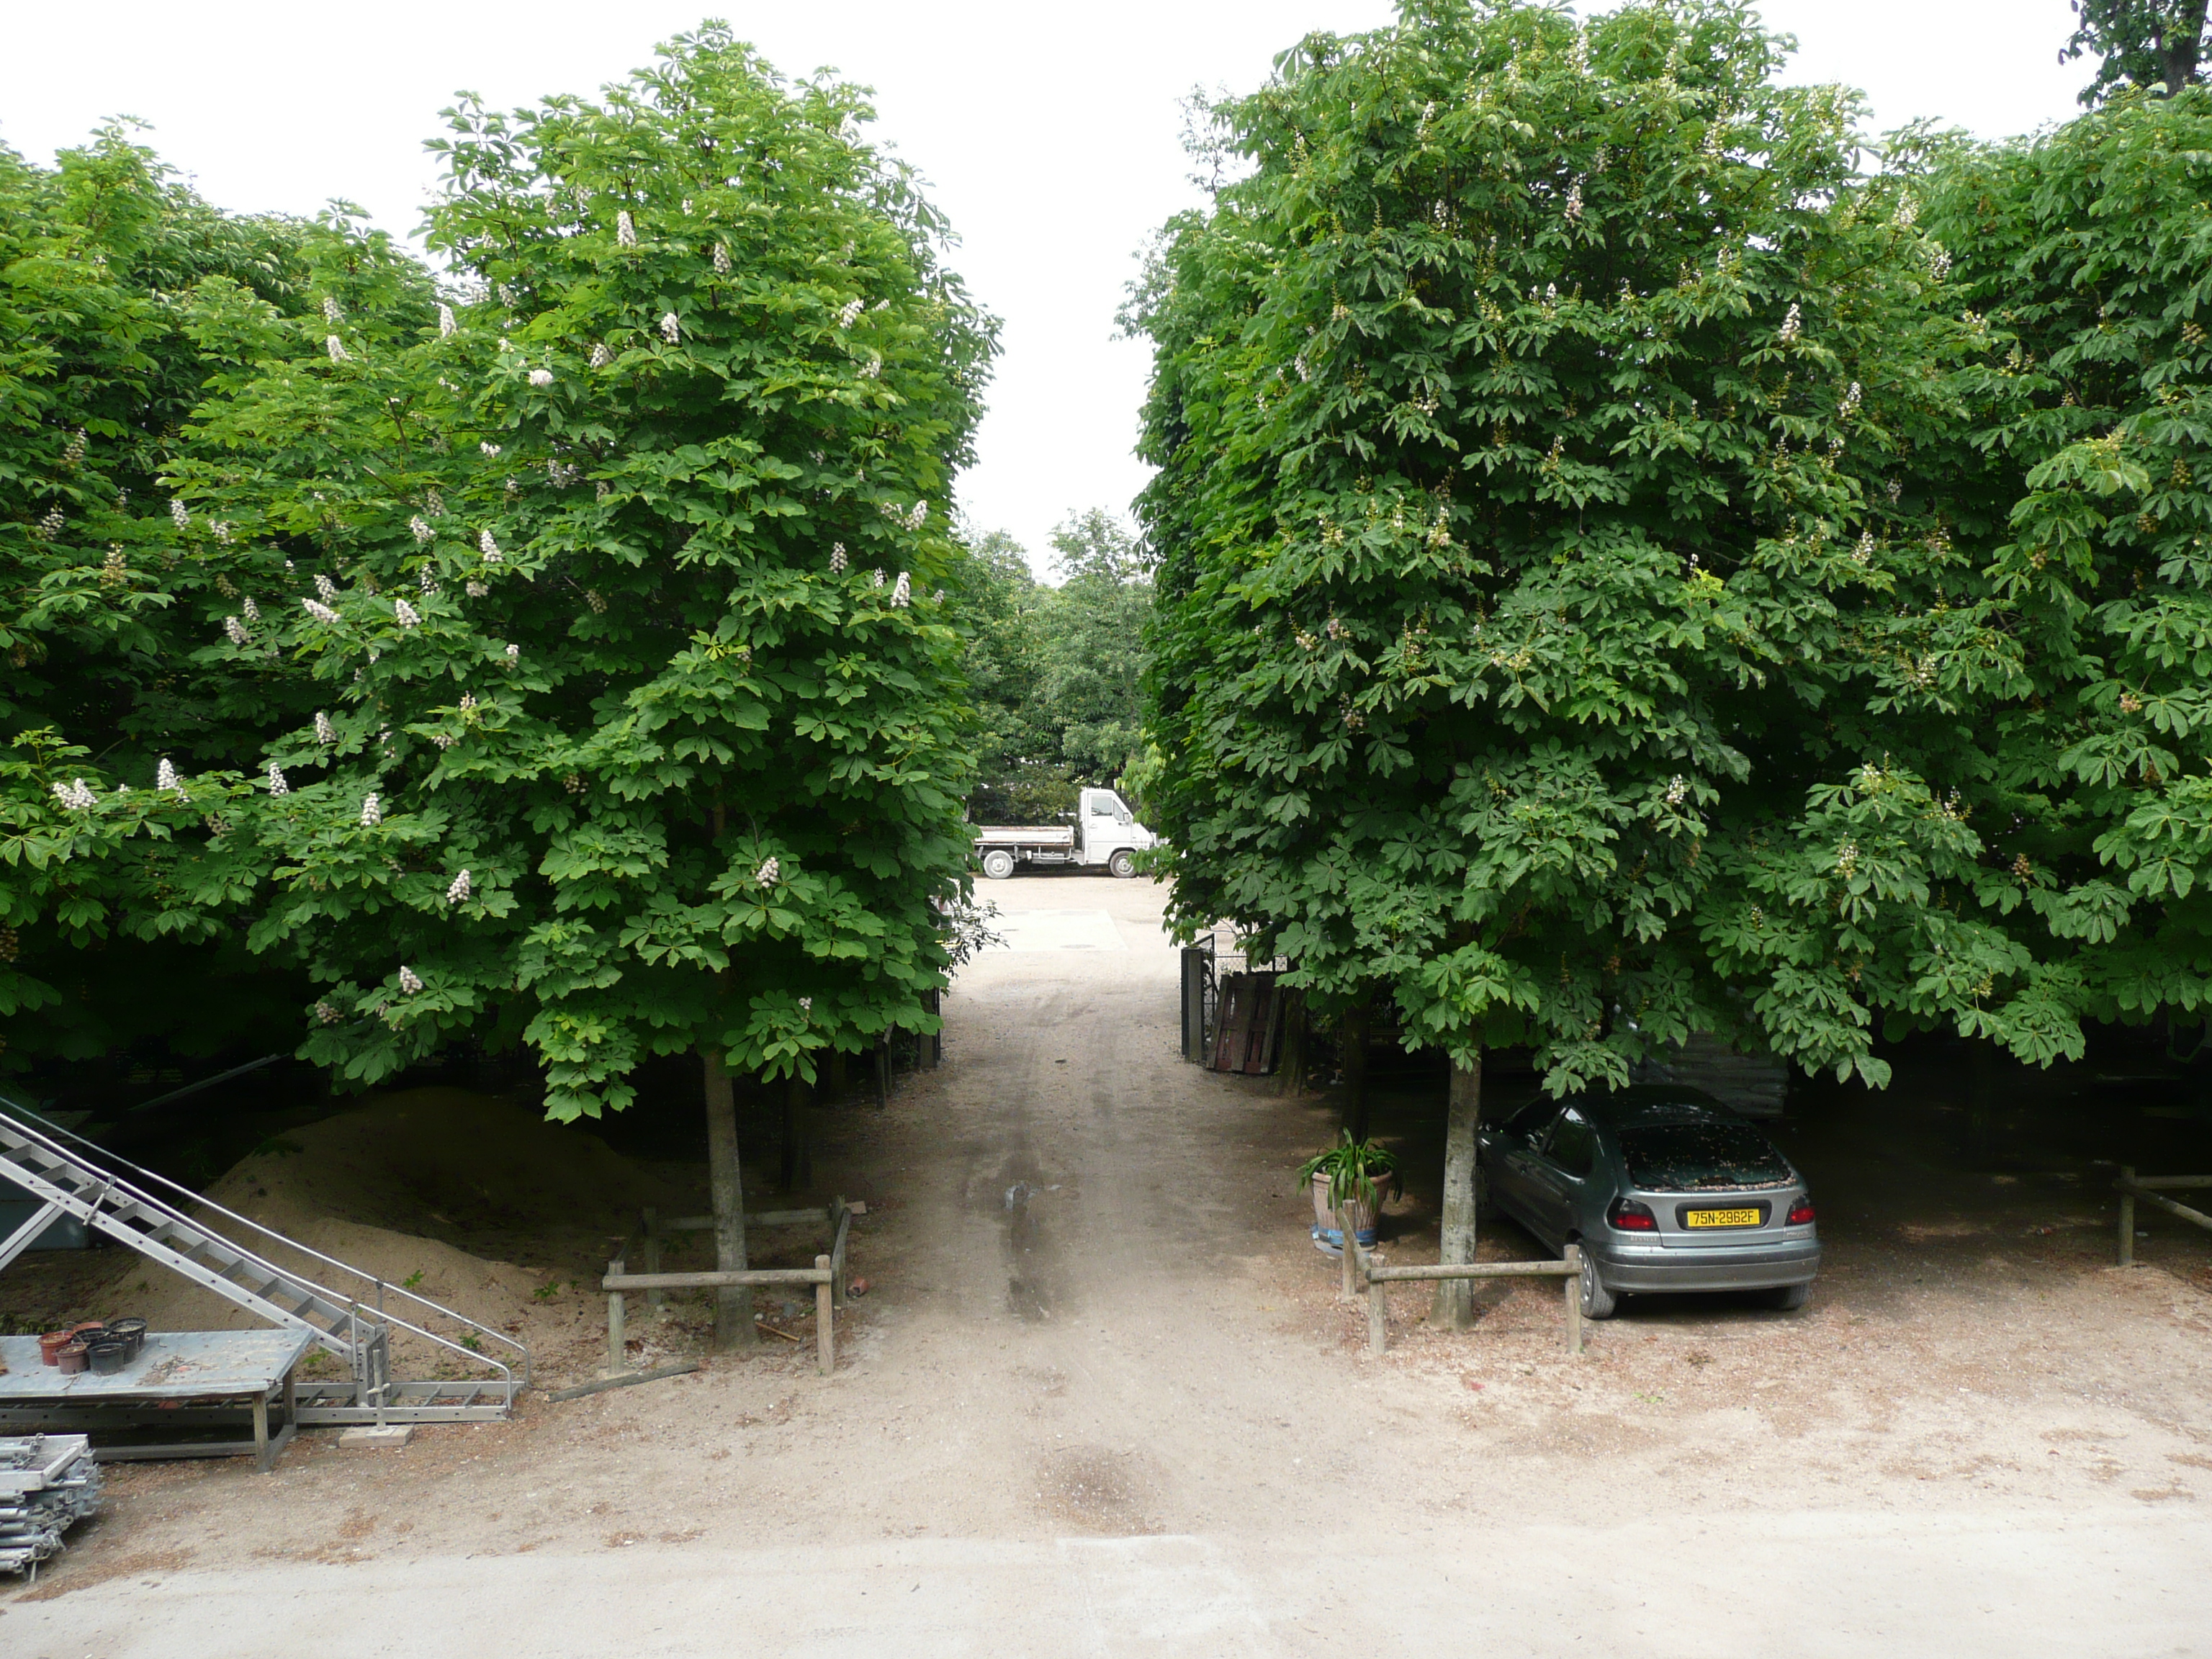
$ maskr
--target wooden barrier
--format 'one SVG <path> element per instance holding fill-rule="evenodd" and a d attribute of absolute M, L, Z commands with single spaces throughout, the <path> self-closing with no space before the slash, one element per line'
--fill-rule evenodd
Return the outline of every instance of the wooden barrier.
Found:
<path fill-rule="evenodd" d="M 1419 1264 L 1392 1267 L 1379 1255 L 1358 1245 L 1353 1236 L 1346 1232 L 1346 1284 L 1351 1284 L 1354 1255 L 1366 1282 L 1370 1352 L 1379 1355 L 1387 1351 L 1388 1329 L 1387 1284 L 1399 1282 L 1558 1276 L 1563 1278 L 1567 1346 L 1571 1354 L 1580 1355 L 1584 1350 L 1580 1291 L 1583 1254 L 1579 1245 L 1569 1244 L 1563 1261 L 1451 1264 Z"/>
<path fill-rule="evenodd" d="M 852 1217 L 865 1212 L 865 1205 L 848 1206 L 841 1196 L 823 1209 L 769 1213 L 752 1218 L 757 1225 L 826 1219 L 833 1233 L 830 1252 L 815 1256 L 812 1267 L 629 1273 L 623 1259 L 610 1261 L 601 1287 L 608 1295 L 608 1370 L 611 1376 L 623 1373 L 626 1365 L 626 1293 L 743 1286 L 813 1285 L 815 1289 L 818 1367 L 823 1376 L 833 1373 L 835 1363 L 834 1312 L 846 1304 L 847 1249 Z M 669 1231 L 696 1231 L 712 1226 L 712 1218 L 687 1218 L 662 1224 Z M 648 1264 L 657 1267 L 658 1249 L 652 1247 Z"/>
<path fill-rule="evenodd" d="M 2135 1204 L 2139 1199 L 2207 1231 L 2212 1231 L 2212 1216 L 2162 1196 L 2160 1189 L 2178 1190 L 2212 1188 L 2212 1176 L 2138 1176 L 2132 1166 L 2122 1166 L 2114 1188 L 2120 1194 L 2117 1265 L 2123 1267 L 2134 1266 Z"/>

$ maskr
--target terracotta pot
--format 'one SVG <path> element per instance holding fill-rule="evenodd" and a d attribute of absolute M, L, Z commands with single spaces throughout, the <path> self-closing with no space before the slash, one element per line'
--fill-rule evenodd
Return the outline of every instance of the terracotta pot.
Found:
<path fill-rule="evenodd" d="M 1376 1211 L 1386 1202 L 1398 1178 L 1393 1173 L 1382 1173 L 1373 1177 L 1376 1200 L 1372 1206 L 1353 1198 L 1346 1205 L 1354 1232 L 1360 1243 L 1371 1245 L 1376 1240 Z M 1328 1200 L 1329 1176 L 1324 1172 L 1316 1172 L 1312 1181 L 1313 1202 L 1316 1223 L 1325 1237 L 1336 1237 L 1338 1231 L 1337 1218 Z"/>
<path fill-rule="evenodd" d="M 40 1338 L 40 1358 L 43 1364 L 49 1366 L 56 1364 L 60 1349 L 73 1340 L 74 1333 L 67 1329 L 43 1334 Z"/>

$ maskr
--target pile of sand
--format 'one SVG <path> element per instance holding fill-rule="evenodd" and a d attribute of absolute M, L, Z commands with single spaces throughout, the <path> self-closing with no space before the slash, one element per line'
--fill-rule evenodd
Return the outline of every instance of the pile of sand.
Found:
<path fill-rule="evenodd" d="M 336 1260 L 520 1339 L 546 1358 L 603 1329 L 605 1309 L 592 1285 L 613 1243 L 635 1232 L 641 1206 L 669 1207 L 682 1196 L 582 1129 L 546 1122 L 538 1113 L 468 1091 L 434 1087 L 373 1098 L 361 1108 L 281 1135 L 240 1162 L 207 1189 L 207 1199 Z M 263 1322 L 210 1291 L 137 1258 L 103 1298 L 111 1311 L 138 1313 L 156 1330 L 246 1328 Z M 210 1226 L 272 1261 L 373 1307 L 374 1286 L 210 1213 Z M 403 1344 L 394 1356 L 404 1372 L 430 1357 Z M 387 1306 L 419 1323 L 435 1325 L 387 1292 Z"/>

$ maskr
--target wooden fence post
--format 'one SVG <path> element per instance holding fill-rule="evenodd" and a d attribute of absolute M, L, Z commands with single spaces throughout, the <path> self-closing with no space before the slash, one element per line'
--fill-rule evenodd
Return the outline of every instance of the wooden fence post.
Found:
<path fill-rule="evenodd" d="M 624 1294 L 617 1289 L 608 1292 L 607 1334 L 608 1351 L 607 1364 L 610 1374 L 621 1372 L 626 1367 L 626 1339 Z M 625 1264 L 620 1259 L 608 1263 L 608 1277 L 616 1277 L 625 1273 Z"/>
<path fill-rule="evenodd" d="M 2134 1266 L 2135 1201 L 2133 1194 L 2122 1185 L 2118 1208 L 2118 1231 L 2117 1265 L 2123 1267 Z M 2136 1171 L 2132 1166 L 2121 1166 L 2120 1174 L 2123 1183 L 2134 1182 Z"/>
<path fill-rule="evenodd" d="M 831 1246 L 835 1253 L 847 1206 L 840 1194 L 834 1197 L 828 1212 Z M 847 1273 L 840 1255 L 833 1277 L 833 1308 L 842 1310 L 847 1304 Z"/>
<path fill-rule="evenodd" d="M 1356 1252 L 1357 1245 L 1352 1223 L 1352 1208 L 1348 1205 L 1337 1210 L 1334 1218 L 1338 1221 L 1343 1249 L 1340 1293 L 1346 1300 L 1354 1300 L 1358 1296 Z"/>
<path fill-rule="evenodd" d="M 661 1251 L 657 1210 L 654 1206 L 646 1206 L 641 1212 L 641 1227 L 645 1249 L 645 1270 L 649 1275 L 661 1272 Z M 648 1310 L 656 1317 L 665 1317 L 665 1292 L 654 1291 L 647 1293 Z"/>
<path fill-rule="evenodd" d="M 1386 1265 L 1381 1256 L 1370 1255 L 1366 1264 L 1369 1270 L 1367 1283 L 1369 1352 L 1378 1357 L 1387 1351 L 1387 1291 L 1383 1282 L 1375 1278 L 1372 1272 L 1375 1267 Z"/>
<path fill-rule="evenodd" d="M 814 1266 L 825 1275 L 816 1286 L 816 1314 L 817 1328 L 817 1353 L 819 1370 L 823 1376 L 833 1374 L 835 1363 L 834 1314 L 832 1286 L 828 1274 L 832 1261 L 826 1254 L 815 1257 Z"/>
<path fill-rule="evenodd" d="M 1579 1356 L 1583 1352 L 1583 1322 L 1580 1294 L 1583 1255 L 1581 1245 L 1570 1244 L 1565 1252 L 1567 1264 L 1576 1270 L 1564 1278 L 1568 1349 L 1571 1354 Z"/>

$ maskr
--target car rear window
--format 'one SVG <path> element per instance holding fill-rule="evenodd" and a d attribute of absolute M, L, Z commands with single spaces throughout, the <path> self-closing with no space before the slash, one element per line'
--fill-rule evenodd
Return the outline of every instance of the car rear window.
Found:
<path fill-rule="evenodd" d="M 1777 1184 L 1791 1179 L 1790 1166 L 1762 1133 L 1745 1124 L 1712 1122 L 1657 1125 L 1621 1129 L 1618 1137 L 1632 1185 L 1653 1191 L 1702 1191 Z"/>

